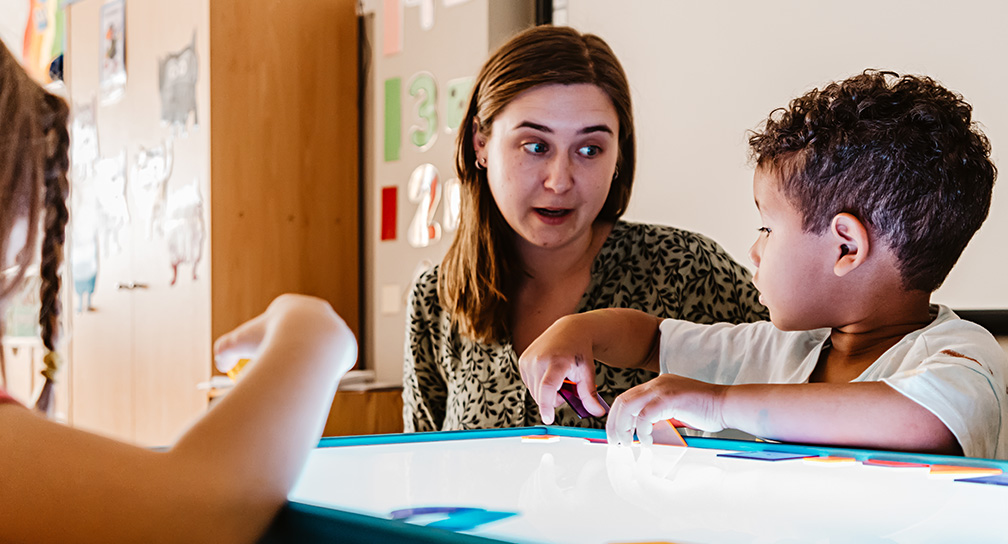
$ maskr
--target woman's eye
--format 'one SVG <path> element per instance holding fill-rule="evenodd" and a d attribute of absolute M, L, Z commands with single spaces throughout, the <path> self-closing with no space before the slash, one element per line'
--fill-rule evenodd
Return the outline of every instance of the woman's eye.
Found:
<path fill-rule="evenodd" d="M 536 154 L 540 154 L 545 153 L 548 149 L 545 143 L 538 142 L 531 143 L 527 143 L 523 145 L 526 151 Z"/>
<path fill-rule="evenodd" d="M 758 228 L 758 232 L 762 234 L 764 234 L 764 233 L 768 235 L 770 234 L 771 230 L 769 227 L 762 226 Z"/>
<path fill-rule="evenodd" d="M 579 151 L 580 154 L 586 157 L 593 157 L 601 153 L 601 147 L 594 145 L 588 145 L 580 148 Z"/>

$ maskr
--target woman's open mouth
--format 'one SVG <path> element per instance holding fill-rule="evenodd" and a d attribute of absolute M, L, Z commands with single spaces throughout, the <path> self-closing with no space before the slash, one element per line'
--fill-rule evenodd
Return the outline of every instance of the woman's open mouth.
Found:
<path fill-rule="evenodd" d="M 542 216 L 549 218 L 558 218 L 563 217 L 571 213 L 573 211 L 571 209 L 563 208 L 534 208 L 535 212 Z"/>

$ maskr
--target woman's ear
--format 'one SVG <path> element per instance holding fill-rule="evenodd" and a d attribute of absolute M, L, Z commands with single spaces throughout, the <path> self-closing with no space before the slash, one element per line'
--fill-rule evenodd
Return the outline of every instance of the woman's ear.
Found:
<path fill-rule="evenodd" d="M 839 277 L 844 276 L 860 266 L 868 257 L 870 248 L 868 230 L 858 218 L 849 213 L 839 213 L 833 219 L 830 226 L 830 234 L 835 255 L 834 273 Z"/>
<path fill-rule="evenodd" d="M 478 160 L 485 156 L 486 138 L 482 133 L 480 121 L 478 117 L 473 117 L 472 122 L 472 141 L 475 152 L 476 158 Z"/>

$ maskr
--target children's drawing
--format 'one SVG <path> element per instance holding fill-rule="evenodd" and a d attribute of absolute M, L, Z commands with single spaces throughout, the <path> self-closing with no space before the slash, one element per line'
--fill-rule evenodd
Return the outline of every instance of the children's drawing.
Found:
<path fill-rule="evenodd" d="M 92 185 L 97 202 L 99 211 L 98 220 L 101 245 L 105 255 L 118 254 L 122 249 L 120 238 L 121 231 L 130 223 L 130 216 L 126 196 L 126 150 L 124 149 L 114 157 L 101 159 L 96 164 L 96 173 Z"/>
<path fill-rule="evenodd" d="M 194 30 L 191 44 L 178 52 L 159 60 L 159 81 L 161 104 L 161 118 L 162 124 L 169 126 L 173 134 L 183 136 L 188 133 L 188 121 L 191 113 L 193 120 L 193 126 L 198 127 L 196 84 L 198 77 L 198 58 L 195 47 L 196 43 L 196 35 Z"/>
<path fill-rule="evenodd" d="M 95 288 L 99 265 L 99 219 L 96 207 L 93 202 L 87 203 L 82 199 L 73 209 L 71 224 L 71 243 L 70 254 L 71 272 L 75 293 L 77 297 L 76 312 L 93 311 L 92 298 Z"/>
<path fill-rule="evenodd" d="M 184 264 L 192 266 L 193 281 L 197 279 L 197 267 L 201 259 L 205 234 L 205 226 L 203 210 L 203 201 L 199 188 L 199 180 L 195 179 L 191 184 L 169 194 L 167 201 L 164 229 L 172 271 L 171 285 L 175 285 L 178 277 L 179 267 Z"/>
<path fill-rule="evenodd" d="M 145 225 L 146 240 L 152 240 L 155 235 L 162 236 L 164 232 L 165 209 L 167 194 L 167 182 L 171 174 L 173 163 L 173 142 L 169 139 L 158 146 L 149 148 L 141 147 L 136 157 L 136 162 L 132 169 L 130 187 L 134 198 L 136 217 Z"/>
<path fill-rule="evenodd" d="M 75 180 L 81 180 L 90 178 L 94 176 L 95 164 L 100 157 L 98 132 L 96 120 L 96 100 L 93 96 L 90 101 L 74 104 L 71 128 L 71 149 L 73 168 L 73 175 Z"/>

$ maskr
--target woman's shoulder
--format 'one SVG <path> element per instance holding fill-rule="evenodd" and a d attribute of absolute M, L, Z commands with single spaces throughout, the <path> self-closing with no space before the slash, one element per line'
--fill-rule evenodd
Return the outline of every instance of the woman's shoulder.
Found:
<path fill-rule="evenodd" d="M 428 268 L 417 275 L 414 284 L 414 288 L 426 291 L 432 290 L 436 291 L 437 288 L 440 265 L 439 264 Z"/>
<path fill-rule="evenodd" d="M 439 313 L 441 308 L 438 293 L 438 279 L 439 265 L 436 265 L 418 274 L 410 292 L 409 301 L 409 305 L 414 316 L 418 313 L 429 316 Z"/>
<path fill-rule="evenodd" d="M 612 229 L 609 242 L 612 250 L 637 253 L 653 253 L 668 258 L 677 255 L 689 255 L 728 256 L 727 252 L 711 238 L 699 233 L 673 226 L 653 223 L 643 223 L 619 220 Z"/>

